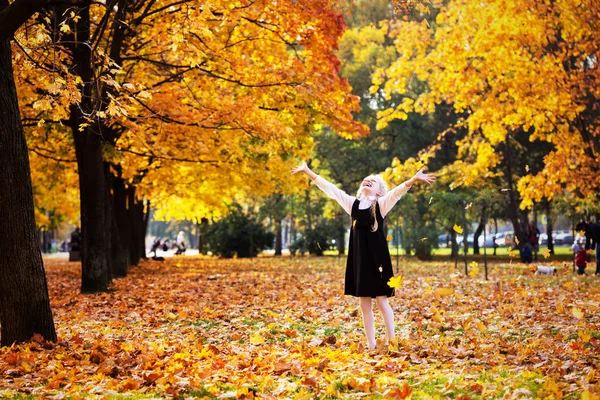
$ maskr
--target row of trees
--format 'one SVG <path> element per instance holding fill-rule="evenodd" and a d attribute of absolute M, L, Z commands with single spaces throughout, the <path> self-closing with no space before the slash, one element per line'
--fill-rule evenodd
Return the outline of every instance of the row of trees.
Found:
<path fill-rule="evenodd" d="M 315 231 L 331 220 L 339 247 L 348 219 L 338 207 L 287 174 L 297 158 L 312 159 L 313 167 L 348 192 L 353 192 L 364 175 L 384 170 L 390 184 L 398 184 L 424 164 L 439 174 L 438 182 L 427 192 L 412 191 L 395 211 L 405 227 L 404 242 L 416 250 L 424 238 L 450 229 L 462 212 L 457 203 L 464 200 L 471 219 L 480 221 L 484 205 L 488 216 L 508 217 L 521 240 L 531 206 L 548 212 L 562 195 L 577 213 L 597 211 L 599 138 L 597 115 L 598 6 L 594 1 L 526 2 L 455 0 L 422 2 L 397 2 L 399 13 L 393 18 L 391 4 L 381 0 L 349 3 L 324 0 L 271 2 L 266 0 L 224 1 L 110 0 L 101 4 L 83 0 L 62 4 L 36 0 L 0 1 L 0 73 L 2 158 L 0 203 L 7 211 L 0 230 L 7 240 L 0 243 L 0 274 L 2 345 L 30 337 L 33 331 L 54 339 L 41 259 L 35 237 L 35 212 L 40 225 L 53 223 L 53 219 L 81 220 L 83 236 L 82 292 L 106 291 L 112 277 L 122 275 L 143 256 L 143 238 L 149 207 L 155 207 L 158 219 L 222 219 L 232 203 L 255 204 L 268 194 L 277 233 L 287 207 L 297 217 L 295 230 Z M 351 27 L 339 41 L 345 27 L 342 12 Z"/>
<path fill-rule="evenodd" d="M 0 319 L 2 345 L 25 340 L 37 332 L 49 340 L 56 339 L 49 306 L 43 265 L 35 235 L 34 209 L 40 224 L 51 224 L 53 218 L 80 219 L 83 239 L 82 293 L 107 290 L 113 277 L 122 276 L 145 255 L 143 243 L 149 204 L 158 206 L 167 217 L 171 214 L 188 218 L 219 217 L 233 200 L 289 190 L 286 177 L 295 155 L 306 155 L 311 145 L 310 133 L 316 124 L 328 125 L 347 138 L 365 134 L 365 127 L 351 118 L 358 105 L 346 81 L 338 77 L 339 63 L 333 52 L 345 25 L 333 1 L 317 0 L 307 2 L 229 1 L 112 0 L 96 3 L 86 0 L 64 3 L 20 0 L 0 2 L 0 67 L 2 174 L 1 206 L 6 210 L 0 230 L 4 239 L 0 244 Z"/>
<path fill-rule="evenodd" d="M 598 130 L 597 54 L 598 34 L 598 6 L 594 1 L 550 3 L 526 2 L 518 5 L 503 1 L 478 2 L 462 1 L 397 2 L 399 13 L 394 17 L 389 1 L 358 2 L 345 5 L 345 15 L 350 27 L 340 41 L 341 73 L 348 79 L 361 104 L 357 119 L 369 126 L 371 135 L 349 142 L 325 127 L 314 134 L 313 167 L 348 193 L 352 193 L 365 175 L 383 170 L 391 185 L 400 183 L 424 165 L 438 174 L 438 182 L 426 191 L 416 186 L 388 218 L 401 223 L 405 248 L 427 257 L 439 233 L 450 233 L 454 242 L 456 234 L 452 227 L 463 224 L 463 211 L 467 218 L 466 230 L 475 221 L 475 253 L 485 221 L 510 220 L 519 243 L 525 243 L 526 225 L 543 213 L 548 217 L 546 230 L 551 234 L 554 215 L 563 214 L 573 219 L 599 215 L 598 181 L 600 138 Z M 295 203 L 283 215 L 295 217 L 299 229 L 312 238 L 314 226 L 327 231 L 342 252 L 348 217 L 332 202 L 322 203 L 318 193 L 307 192 L 286 201 Z M 547 245 L 552 249 L 552 236 Z"/>

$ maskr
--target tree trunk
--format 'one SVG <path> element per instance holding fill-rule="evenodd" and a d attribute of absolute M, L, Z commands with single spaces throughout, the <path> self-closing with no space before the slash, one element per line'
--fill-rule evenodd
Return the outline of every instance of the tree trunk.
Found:
<path fill-rule="evenodd" d="M 511 145 L 510 143 L 511 135 L 507 135 L 506 142 L 505 160 L 506 166 L 506 174 L 508 189 L 508 195 L 507 214 L 513 226 L 515 237 L 518 238 L 519 243 L 518 247 L 520 248 L 525 241 L 525 236 L 519 216 L 519 200 L 517 197 L 516 186 L 513 179 Z"/>
<path fill-rule="evenodd" d="M 112 268 L 110 272 L 112 277 L 123 277 L 127 276 L 127 268 L 129 265 L 129 260 L 128 253 L 124 249 L 122 237 L 117 221 L 114 197 L 110 195 L 111 189 L 114 194 L 115 191 L 116 179 L 110 172 L 110 166 L 108 163 L 104 163 L 104 172 L 107 180 L 106 203 L 106 210 L 107 222 L 110 226 L 110 229 L 107 229 L 108 241 L 110 248 L 111 259 L 110 264 Z"/>
<path fill-rule="evenodd" d="M 0 166 L 0 204 L 3 214 L 0 220 L 0 296 L 0 345 L 8 346 L 15 342 L 22 342 L 28 340 L 36 333 L 51 341 L 57 340 L 48 294 L 47 283 L 36 230 L 30 169 L 27 148 L 20 116 L 12 66 L 12 54 L 10 40 L 0 40 Z M 0 10 L 5 9 L 9 3 L 5 0 L 0 0 Z"/>
<path fill-rule="evenodd" d="M 91 51 L 87 44 L 89 40 L 90 21 L 89 8 L 90 1 L 86 0 L 83 7 L 78 9 L 77 14 L 80 18 L 76 26 L 78 41 L 71 45 L 73 56 L 74 71 L 79 75 L 84 83 L 82 90 L 82 100 L 80 104 L 71 106 L 70 126 L 73 132 L 79 176 L 81 212 L 82 240 L 82 282 L 81 289 L 82 293 L 93 293 L 107 290 L 110 283 L 110 260 L 108 233 L 109 224 L 106 205 L 107 193 L 102 154 L 102 136 L 87 127 L 80 130 L 80 125 L 87 122 L 82 113 L 91 111 L 91 84 L 92 80 Z"/>
<path fill-rule="evenodd" d="M 547 247 L 551 254 L 554 254 L 554 248 L 552 230 L 553 232 L 553 226 L 551 214 L 551 202 L 549 201 L 545 204 L 546 208 L 547 224 L 546 228 L 547 232 Z"/>
<path fill-rule="evenodd" d="M 474 233 L 473 244 L 473 253 L 476 254 L 480 254 L 480 248 L 478 242 L 478 240 L 482 233 L 484 228 L 484 223 L 485 223 L 484 219 L 484 215 L 483 210 L 480 219 L 479 224 Z"/>
<path fill-rule="evenodd" d="M 452 228 L 448 231 L 450 231 L 451 243 L 451 252 L 450 256 L 453 260 L 458 254 L 458 246 L 456 238 L 456 232 Z"/>
<path fill-rule="evenodd" d="M 147 214 L 145 216 L 143 202 L 136 200 L 135 189 L 132 185 L 126 189 L 128 206 L 128 219 L 131 226 L 130 247 L 129 251 L 132 265 L 138 265 L 141 259 L 145 259 L 145 235 L 147 228 Z"/>
<path fill-rule="evenodd" d="M 113 176 L 112 180 L 113 188 L 113 210 L 117 228 L 123 253 L 122 256 L 126 262 L 127 267 L 132 265 L 131 256 L 131 234 L 132 229 L 127 210 L 127 195 L 124 180 L 119 176 Z"/>
<path fill-rule="evenodd" d="M 276 226 L 275 233 L 275 251 L 274 255 L 277 256 L 281 256 L 282 254 L 282 220 L 280 219 L 276 219 L 275 222 Z"/>

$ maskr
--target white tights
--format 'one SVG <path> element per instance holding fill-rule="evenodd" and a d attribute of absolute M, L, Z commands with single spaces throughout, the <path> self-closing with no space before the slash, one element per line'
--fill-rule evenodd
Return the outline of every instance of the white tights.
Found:
<path fill-rule="evenodd" d="M 373 349 L 376 347 L 375 334 L 374 319 L 372 305 L 372 299 L 369 297 L 359 297 L 363 317 L 363 321 L 366 335 L 369 349 Z M 386 332 L 388 342 L 395 340 L 394 315 L 386 296 L 378 296 L 376 300 L 378 307 L 381 311 L 383 316 Z"/>

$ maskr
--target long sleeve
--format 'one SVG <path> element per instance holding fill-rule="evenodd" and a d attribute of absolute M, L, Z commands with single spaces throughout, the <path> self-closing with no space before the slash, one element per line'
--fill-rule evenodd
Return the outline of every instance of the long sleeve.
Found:
<path fill-rule="evenodd" d="M 330 198 L 336 200 L 349 215 L 351 215 L 353 203 L 357 199 L 353 196 L 351 196 L 346 193 L 338 188 L 337 187 L 320 176 L 318 176 L 314 181 L 317 186 Z"/>
<path fill-rule="evenodd" d="M 405 183 L 403 183 L 391 190 L 384 196 L 378 199 L 381 214 L 384 219 L 387 214 L 394 206 L 399 200 L 411 187 L 407 187 Z"/>

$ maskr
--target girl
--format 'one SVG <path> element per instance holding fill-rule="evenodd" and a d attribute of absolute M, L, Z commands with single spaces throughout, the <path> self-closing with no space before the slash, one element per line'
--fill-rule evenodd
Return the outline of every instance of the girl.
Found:
<path fill-rule="evenodd" d="M 394 295 L 394 289 L 388 286 L 388 281 L 393 275 L 392 264 L 386 240 L 386 234 L 383 230 L 384 218 L 404 193 L 406 193 L 415 182 L 421 181 L 430 184 L 435 181 L 435 175 L 424 173 L 421 168 L 414 177 L 388 192 L 386 183 L 380 175 L 370 175 L 363 180 L 355 198 L 347 194 L 323 178 L 317 175 L 304 162 L 299 166 L 291 170 L 292 174 L 303 172 L 324 192 L 331 198 L 337 201 L 352 218 L 348 255 L 345 276 L 345 285 L 344 294 L 359 297 L 368 348 L 372 351 L 376 346 L 372 299 L 376 299 L 377 304 L 383 315 L 388 343 L 395 343 L 394 315 L 387 298 Z"/>

